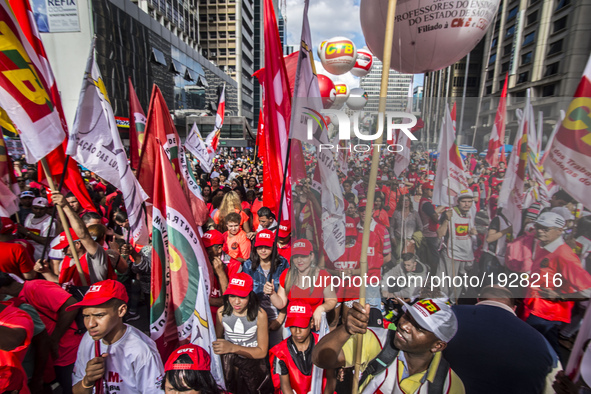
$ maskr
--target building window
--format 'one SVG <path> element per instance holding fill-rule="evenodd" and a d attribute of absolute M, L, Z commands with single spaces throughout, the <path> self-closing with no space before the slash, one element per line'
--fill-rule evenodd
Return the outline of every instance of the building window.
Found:
<path fill-rule="evenodd" d="M 229 53 L 230 56 L 234 56 L 236 53 L 236 52 L 235 48 L 230 48 L 228 49 Z"/>
<path fill-rule="evenodd" d="M 229 38 L 235 38 L 236 34 L 235 31 L 229 31 L 228 34 Z"/>
<path fill-rule="evenodd" d="M 521 65 L 525 65 L 531 63 L 532 57 L 532 52 L 528 52 L 528 53 L 522 55 L 521 58 Z"/>
<path fill-rule="evenodd" d="M 226 21 L 226 14 L 219 14 L 218 17 L 219 21 Z"/>
<path fill-rule="evenodd" d="M 492 93 L 492 85 L 490 85 L 486 87 L 486 94 L 489 95 Z"/>
<path fill-rule="evenodd" d="M 570 5 L 571 0 L 557 0 L 557 6 L 555 10 L 556 11 L 557 11 L 569 5 Z"/>
<path fill-rule="evenodd" d="M 538 12 L 537 10 L 531 13 L 527 16 L 527 26 L 528 26 L 536 22 L 537 20 Z"/>
<path fill-rule="evenodd" d="M 567 24 L 567 16 L 564 17 L 554 22 L 553 27 L 553 33 L 559 32 L 560 31 L 566 28 Z"/>
<path fill-rule="evenodd" d="M 551 44 L 549 48 L 548 55 L 548 56 L 556 54 L 561 52 L 562 50 L 563 40 L 559 40 Z"/>
<path fill-rule="evenodd" d="M 230 21 L 235 21 L 235 14 L 228 14 L 228 17 Z"/>
<path fill-rule="evenodd" d="M 206 40 L 207 38 L 207 32 L 202 32 L 204 31 L 200 32 L 200 37 L 202 40 Z"/>
<path fill-rule="evenodd" d="M 155 63 L 166 66 L 167 65 L 164 53 L 154 48 L 152 48 L 152 50 L 150 60 L 154 63 Z"/>
<path fill-rule="evenodd" d="M 542 88 L 542 97 L 544 97 L 553 96 L 555 92 L 555 84 L 551 84 L 553 85 L 547 85 Z"/>
<path fill-rule="evenodd" d="M 220 31 L 219 34 L 219 38 L 226 38 L 226 32 L 224 31 Z"/>
<path fill-rule="evenodd" d="M 519 84 L 523 83 L 528 82 L 529 76 L 529 71 L 525 71 L 527 72 L 520 73 L 518 77 L 517 84 Z"/>
<path fill-rule="evenodd" d="M 506 62 L 502 64 L 501 68 L 501 72 L 504 73 L 508 71 L 509 70 L 510 62 Z"/>
<path fill-rule="evenodd" d="M 518 12 L 518 8 L 517 6 L 513 8 L 509 11 L 507 18 L 507 21 L 509 21 L 514 18 L 517 14 Z"/>
<path fill-rule="evenodd" d="M 533 42 L 534 42 L 535 38 L 535 31 L 531 33 L 526 35 L 524 38 L 523 43 L 522 45 L 524 46 L 529 44 Z"/>
<path fill-rule="evenodd" d="M 207 15 L 205 14 L 201 14 L 199 17 L 200 22 L 204 23 L 207 22 Z"/>
<path fill-rule="evenodd" d="M 506 39 L 508 37 L 514 36 L 513 35 L 515 32 L 515 25 L 514 25 L 510 27 L 506 30 L 506 37 L 505 35 Z"/>
<path fill-rule="evenodd" d="M 489 65 L 495 62 L 496 60 L 496 53 L 494 54 L 492 54 L 489 60 L 489 64 L 488 62 Z"/>
<path fill-rule="evenodd" d="M 546 66 L 544 77 L 548 77 L 557 74 L 559 70 L 559 62 L 557 62 Z"/>
<path fill-rule="evenodd" d="M 492 79 L 494 76 L 494 69 L 490 70 L 487 73 L 487 79 Z"/>
<path fill-rule="evenodd" d="M 503 91 L 502 90 L 504 86 L 504 80 L 502 80 L 497 83 L 499 84 L 498 87 L 499 85 L 498 89 L 499 91 Z"/>
<path fill-rule="evenodd" d="M 491 49 L 496 47 L 498 39 L 496 36 L 495 39 L 494 37 L 491 43 Z"/>
<path fill-rule="evenodd" d="M 212 39 L 216 39 L 217 37 L 217 32 L 213 31 L 209 32 L 209 38 Z"/>
<path fill-rule="evenodd" d="M 512 50 L 512 44 L 509 44 L 505 46 L 503 50 L 503 56 L 506 56 L 511 54 Z"/>
<path fill-rule="evenodd" d="M 226 48 L 220 48 L 220 56 L 225 56 L 227 55 L 227 51 Z"/>

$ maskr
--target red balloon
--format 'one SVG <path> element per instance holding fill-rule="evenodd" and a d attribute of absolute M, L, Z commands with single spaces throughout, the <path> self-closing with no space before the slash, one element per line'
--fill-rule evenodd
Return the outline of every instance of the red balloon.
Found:
<path fill-rule="evenodd" d="M 320 94 L 322 98 L 323 106 L 326 109 L 330 108 L 333 106 L 336 96 L 336 90 L 334 84 L 330 78 L 322 74 L 318 74 L 318 79 Z"/>

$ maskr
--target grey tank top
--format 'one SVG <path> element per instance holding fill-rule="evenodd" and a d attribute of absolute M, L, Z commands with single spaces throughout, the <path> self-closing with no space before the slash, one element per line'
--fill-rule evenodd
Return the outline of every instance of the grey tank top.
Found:
<path fill-rule="evenodd" d="M 224 339 L 234 344 L 246 347 L 258 347 L 257 336 L 257 320 L 249 321 L 246 316 L 240 317 L 233 315 L 222 317 L 222 322 L 224 329 Z"/>

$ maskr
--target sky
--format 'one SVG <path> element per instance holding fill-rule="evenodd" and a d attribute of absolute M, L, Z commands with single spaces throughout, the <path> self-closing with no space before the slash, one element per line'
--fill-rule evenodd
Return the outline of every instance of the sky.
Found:
<path fill-rule="evenodd" d="M 348 38 L 353 41 L 358 49 L 366 46 L 361 26 L 359 12 L 359 0 L 310 0 L 308 15 L 312 37 L 312 44 L 316 49 L 318 44 L 324 40 L 339 36 Z M 304 1 L 300 0 L 286 0 L 288 45 L 299 47 L 303 15 Z M 359 86 L 359 78 L 355 77 L 350 73 L 339 76 L 327 75 L 336 82 L 345 83 L 351 88 Z M 416 74 L 414 86 L 423 85 L 423 74 Z M 317 72 L 327 74 L 318 60 L 317 65 Z"/>

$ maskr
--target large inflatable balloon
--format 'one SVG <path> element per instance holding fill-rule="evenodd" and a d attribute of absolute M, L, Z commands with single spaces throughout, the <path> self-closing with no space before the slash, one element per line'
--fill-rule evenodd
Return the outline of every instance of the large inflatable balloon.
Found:
<path fill-rule="evenodd" d="M 356 47 L 352 41 L 344 37 L 335 37 L 320 44 L 320 59 L 324 68 L 328 73 L 336 75 L 341 75 L 351 70 L 355 64 L 357 57 Z"/>
<path fill-rule="evenodd" d="M 471 51 L 484 36 L 497 11 L 500 0 L 471 1 L 465 0 L 398 0 L 396 8 L 396 15 L 392 45 L 391 68 L 403 73 L 423 73 L 441 69 L 459 61 Z M 361 0 L 360 7 L 361 24 L 367 45 L 376 57 L 383 60 L 383 53 L 388 0 Z"/>
<path fill-rule="evenodd" d="M 323 105 L 325 109 L 331 108 L 334 104 L 336 96 L 336 92 L 334 84 L 330 78 L 322 74 L 318 74 L 318 81 L 320 93 L 322 100 Z"/>
<path fill-rule="evenodd" d="M 325 44 L 326 44 L 326 41 L 322 41 L 318 47 L 317 50 L 318 59 L 322 58 L 321 57 L 321 54 Z"/>
<path fill-rule="evenodd" d="M 350 109 L 355 110 L 360 110 L 364 108 L 368 100 L 368 96 L 364 89 L 360 88 L 354 88 L 350 90 L 349 97 L 346 104 Z"/>
<path fill-rule="evenodd" d="M 332 107 L 334 109 L 339 109 L 343 107 L 343 106 L 346 102 L 349 96 L 349 89 L 346 84 L 335 84 L 335 87 L 336 95 L 334 103 Z"/>
<path fill-rule="evenodd" d="M 369 73 L 372 67 L 373 63 L 373 55 L 369 50 L 365 49 L 359 49 L 357 52 L 357 59 L 355 64 L 351 71 L 352 74 L 358 77 L 363 77 Z"/>

